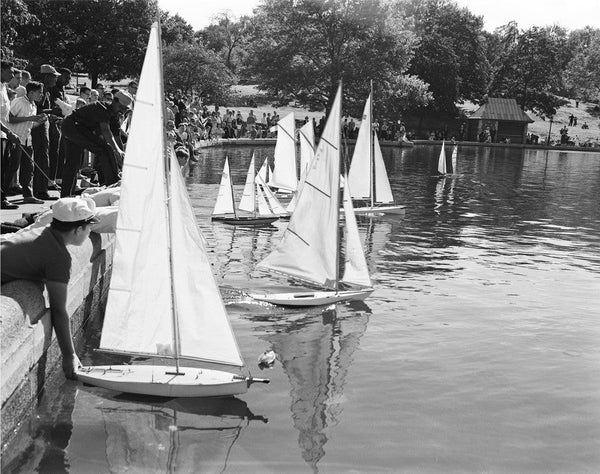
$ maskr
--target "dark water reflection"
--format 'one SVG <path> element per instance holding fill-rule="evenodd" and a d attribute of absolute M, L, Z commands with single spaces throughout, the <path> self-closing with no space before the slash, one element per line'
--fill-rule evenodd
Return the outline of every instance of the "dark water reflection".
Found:
<path fill-rule="evenodd" d="M 434 176 L 440 147 L 427 146 L 410 149 L 383 149 L 396 200 L 407 206 L 405 218 L 360 218 L 358 222 L 376 292 L 362 304 L 344 304 L 329 308 L 288 309 L 253 303 L 245 294 L 249 289 L 287 287 L 285 279 L 256 270 L 256 265 L 281 238 L 285 223 L 268 230 L 235 228 L 209 221 L 226 152 L 230 157 L 237 197 L 241 192 L 251 155 L 249 148 L 206 149 L 198 165 L 190 169 L 187 184 L 199 224 L 208 241 L 211 259 L 245 360 L 253 373 L 272 378 L 271 386 L 254 386 L 243 398 L 206 403 L 199 400 L 139 400 L 67 383 L 46 392 L 37 410 L 5 452 L 3 472 L 349 472 L 595 472 L 600 464 L 600 187 L 600 154 L 461 147 L 457 172 L 440 180 Z M 89 326 L 84 362 L 98 360 L 92 349 L 98 345 L 99 321 Z M 273 369 L 260 373 L 255 358 L 266 349 L 273 349 L 279 358 Z M 273 147 L 256 147 L 257 166 L 272 155 Z"/>

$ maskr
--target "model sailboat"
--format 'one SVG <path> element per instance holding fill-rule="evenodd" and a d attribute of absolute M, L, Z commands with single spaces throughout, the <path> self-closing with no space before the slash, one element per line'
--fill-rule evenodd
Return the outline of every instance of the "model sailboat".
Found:
<path fill-rule="evenodd" d="M 236 210 L 229 161 L 228 156 L 226 158 L 220 184 L 218 196 L 215 205 L 212 216 L 212 220 L 234 225 L 255 226 L 260 226 L 269 225 L 280 217 L 273 214 L 269 209 L 265 202 L 265 198 L 259 188 L 257 193 L 258 186 L 255 181 L 255 176 L 254 167 L 255 159 L 253 154 L 248 171 L 242 198 L 240 202 L 239 209 L 251 213 L 251 215 L 239 215 Z"/>
<path fill-rule="evenodd" d="M 445 140 L 443 140 L 443 141 L 440 153 L 438 160 L 438 165 L 437 169 L 440 176 L 445 176 L 447 173 L 446 155 L 445 152 Z"/>
<path fill-rule="evenodd" d="M 270 180 L 267 184 L 281 193 L 291 193 L 296 191 L 298 182 L 296 166 L 295 120 L 293 112 L 281 119 L 277 124 L 277 139 L 274 154 L 274 169 Z"/>
<path fill-rule="evenodd" d="M 356 214 L 388 213 L 395 214 L 403 214 L 405 210 L 404 206 L 395 204 L 390 184 L 378 139 L 372 127 L 372 92 L 366 102 L 350 168 L 349 177 L 349 183 L 356 206 L 354 210 Z"/>
<path fill-rule="evenodd" d="M 112 272 L 100 345 L 102 351 L 147 358 L 144 364 L 94 366 L 79 368 L 77 377 L 85 383 L 123 392 L 171 397 L 227 396 L 244 393 L 251 382 L 258 381 L 242 374 L 244 364 L 234 335 L 193 213 L 173 148 L 168 146 L 164 131 L 164 100 L 160 27 L 156 22 L 152 27 L 139 85 L 124 164 Z"/>
<path fill-rule="evenodd" d="M 274 294 L 250 294 L 255 299 L 281 305 L 300 306 L 315 306 L 346 300 L 363 300 L 373 291 L 363 250 L 361 244 L 348 186 L 344 187 L 343 203 L 345 216 L 342 235 L 340 231 L 341 218 L 340 213 L 340 158 L 341 139 L 340 128 L 341 106 L 341 88 L 340 84 L 329 118 L 300 194 L 289 224 L 278 246 L 260 263 L 258 267 L 279 273 L 299 281 L 318 287 L 318 291 L 303 291 Z M 340 275 L 340 255 L 343 241 L 345 242 L 343 271 Z"/>

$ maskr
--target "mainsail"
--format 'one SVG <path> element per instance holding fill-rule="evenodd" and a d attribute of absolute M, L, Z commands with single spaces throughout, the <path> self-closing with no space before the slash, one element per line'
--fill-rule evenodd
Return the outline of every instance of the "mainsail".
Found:
<path fill-rule="evenodd" d="M 156 23 L 152 28 L 138 89 L 124 164 L 119 211 L 117 221 L 115 253 L 100 348 L 116 352 L 199 359 L 242 367 L 243 362 L 216 284 L 173 149 L 165 145 L 163 114 L 164 96 L 162 82 L 159 31 Z"/>
<path fill-rule="evenodd" d="M 445 148 L 445 141 L 443 140 L 442 146 L 439 157 L 438 162 L 438 173 L 442 175 L 448 174 L 447 173 L 446 161 Z"/>
<path fill-rule="evenodd" d="M 355 215 L 354 216 L 351 192 L 348 185 L 346 185 L 343 192 L 344 198 L 343 204 L 344 208 L 345 224 L 344 228 L 345 234 L 345 254 L 344 271 L 342 281 L 346 283 L 367 287 L 371 287 L 372 285 L 364 252 L 359 236 L 358 228 Z"/>
<path fill-rule="evenodd" d="M 228 157 L 226 158 L 222 174 L 217 198 L 213 212 L 213 215 L 235 214 L 235 205 L 232 192 L 231 173 Z"/>
<path fill-rule="evenodd" d="M 255 156 L 253 152 L 251 161 L 249 167 L 243 192 L 241 200 L 240 199 L 239 209 L 245 211 L 254 213 L 256 212 L 255 185 Z"/>
<path fill-rule="evenodd" d="M 338 90 L 326 125 L 311 165 L 307 173 L 305 182 L 290 222 L 278 246 L 258 266 L 328 288 L 336 289 L 338 277 L 338 244 L 340 152 L 341 85 Z"/>
<path fill-rule="evenodd" d="M 285 191 L 292 192 L 296 190 L 298 181 L 296 167 L 295 128 L 294 114 L 292 112 L 280 120 L 277 124 L 277 139 L 274 154 L 274 168 L 271 180 L 267 182 L 270 186 L 278 188 Z"/>
<path fill-rule="evenodd" d="M 349 183 L 353 199 L 368 199 L 381 204 L 394 202 L 393 196 L 377 135 L 372 130 L 372 120 L 371 111 L 372 95 L 370 94 L 365 104 L 361 123 L 354 151 L 349 174 Z"/>

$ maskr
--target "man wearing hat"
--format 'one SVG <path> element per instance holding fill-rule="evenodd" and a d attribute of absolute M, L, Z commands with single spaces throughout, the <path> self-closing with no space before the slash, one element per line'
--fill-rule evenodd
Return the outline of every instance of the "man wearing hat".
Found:
<path fill-rule="evenodd" d="M 44 63 L 40 68 L 40 79 L 44 86 L 44 91 L 40 101 L 36 102 L 38 115 L 43 114 L 47 114 L 48 120 L 38 126 L 34 127 L 31 132 L 35 165 L 33 181 L 33 194 L 36 198 L 44 200 L 51 200 L 56 198 L 48 194 L 49 157 L 50 149 L 50 128 L 56 128 L 56 123 L 60 118 L 61 112 L 60 107 L 54 104 L 49 91 L 56 85 L 57 79 L 60 75 L 53 66 Z"/>
<path fill-rule="evenodd" d="M 92 224 L 98 222 L 94 200 L 88 198 L 64 198 L 58 200 L 52 207 L 53 220 L 50 225 L 17 233 L 0 242 L 0 257 L 2 262 L 1 275 L 2 284 L 17 280 L 30 280 L 45 284 L 48 291 L 52 323 L 63 357 L 63 370 L 67 378 L 76 379 L 75 371 L 79 363 L 72 340 L 69 315 L 67 309 L 67 293 L 71 269 L 71 255 L 66 247 L 82 245 L 89 236 Z"/>
<path fill-rule="evenodd" d="M 115 94 L 112 103 L 107 105 L 101 102 L 96 102 L 80 108 L 64 119 L 62 128 L 65 150 L 65 162 L 63 170 L 61 197 L 74 195 L 77 175 L 82 165 L 83 151 L 87 150 L 94 154 L 99 165 L 102 184 L 110 185 L 118 182 L 120 165 L 124 155 L 120 138 L 115 136 L 111 130 L 111 121 L 118 119 L 119 115 L 127 113 L 130 109 L 133 99 L 127 92 L 120 91 Z"/>

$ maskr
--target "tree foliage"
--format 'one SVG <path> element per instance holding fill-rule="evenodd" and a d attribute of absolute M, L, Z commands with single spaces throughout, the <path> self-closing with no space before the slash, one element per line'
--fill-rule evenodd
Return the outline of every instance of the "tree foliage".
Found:
<path fill-rule="evenodd" d="M 587 101 L 598 100 L 600 97 L 600 29 L 596 29 L 588 27 L 584 29 L 573 31 L 569 36 L 568 41 L 571 58 L 564 71 L 563 78 L 568 91 L 571 97 L 575 97 Z"/>
<path fill-rule="evenodd" d="M 1 55 L 3 60 L 5 59 L 14 61 L 16 59 L 19 64 L 25 66 L 25 62 L 14 56 L 14 45 L 19 35 L 19 30 L 25 26 L 38 24 L 36 17 L 30 13 L 27 4 L 22 0 L 2 0 L 2 13 L 0 16 L 0 27 Z"/>
<path fill-rule="evenodd" d="M 472 14 L 465 8 L 461 8 L 448 0 L 400 0 L 395 3 L 394 8 L 411 22 L 414 33 L 419 40 L 408 72 L 415 75 L 429 84 L 434 97 L 433 107 L 437 110 L 454 113 L 456 103 L 461 103 L 467 99 L 477 101 L 481 100 L 485 93 L 489 67 L 485 54 L 485 39 L 482 19 Z"/>
<path fill-rule="evenodd" d="M 285 101 L 292 99 L 315 109 L 330 108 L 338 83 L 342 79 L 344 88 L 344 107 L 347 113 L 360 113 L 369 91 L 369 84 L 372 79 L 379 93 L 376 97 L 380 100 L 393 99 L 392 93 L 405 83 L 397 79 L 408 67 L 414 38 L 404 27 L 401 18 L 394 16 L 387 3 L 379 0 L 298 0 L 294 2 L 287 0 L 265 0 L 256 10 L 253 20 L 249 56 L 249 70 L 258 81 L 262 89 L 279 96 Z"/>
<path fill-rule="evenodd" d="M 249 23 L 249 18 L 244 16 L 236 20 L 236 18 L 229 12 L 225 11 L 216 16 L 214 22 L 203 30 L 197 32 L 196 37 L 209 49 L 221 56 L 226 66 L 233 72 L 237 72 L 242 62 L 245 55 L 244 47 L 247 43 L 248 39 Z"/>
<path fill-rule="evenodd" d="M 176 43 L 164 48 L 164 62 L 165 87 L 168 92 L 175 92 L 180 91 L 186 94 L 194 94 L 198 95 L 210 103 L 223 103 L 234 80 L 233 76 L 213 51 L 208 51 L 201 45 L 193 43 Z"/>
<path fill-rule="evenodd" d="M 557 106 L 561 105 L 561 100 L 556 96 L 563 88 L 562 73 L 568 61 L 568 51 L 566 47 L 566 32 L 560 27 L 547 27 L 543 28 L 533 27 L 525 31 L 520 32 L 515 38 L 514 29 L 506 30 L 509 37 L 500 42 L 507 48 L 501 53 L 502 59 L 489 88 L 490 95 L 512 97 L 516 98 L 522 107 L 533 111 L 543 116 L 553 115 Z"/>

